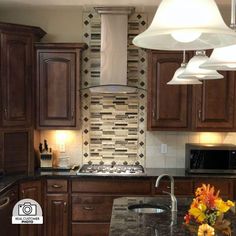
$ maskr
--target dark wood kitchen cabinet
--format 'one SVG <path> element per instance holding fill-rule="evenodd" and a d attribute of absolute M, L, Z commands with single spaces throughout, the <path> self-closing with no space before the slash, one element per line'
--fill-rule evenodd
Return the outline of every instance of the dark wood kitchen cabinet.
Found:
<path fill-rule="evenodd" d="M 24 130 L 5 130 L 2 132 L 0 132 L 0 134 L 2 138 L 2 165 L 5 172 L 5 173 L 9 174 L 14 173 L 25 173 L 32 172 L 33 168 L 33 164 L 34 160 L 33 159 L 34 155 L 33 154 L 34 150 L 33 149 L 32 138 L 33 134 L 31 130 L 32 129 L 26 129 Z"/>
<path fill-rule="evenodd" d="M 180 196 L 186 196 L 190 197 L 193 196 L 194 192 L 194 184 L 192 179 L 179 179 L 175 178 L 174 181 L 174 194 L 179 197 Z M 161 194 L 166 194 L 162 191 L 170 192 L 170 181 L 168 180 L 161 180 L 159 184 L 158 188 L 155 188 L 154 193 L 158 195 Z M 156 179 L 155 179 L 153 187 L 154 186 L 155 186 Z"/>
<path fill-rule="evenodd" d="M 7 192 L 0 194 L 0 218 L 1 226 L 0 235 L 3 236 L 18 236 L 19 230 L 19 225 L 13 224 L 12 223 L 12 211 L 15 204 L 17 203 L 18 199 L 18 186 L 16 185 L 14 186 L 12 186 Z"/>
<path fill-rule="evenodd" d="M 34 115 L 35 111 L 34 106 L 35 99 L 34 98 L 34 69 L 34 56 L 33 43 L 40 40 L 46 33 L 41 28 L 32 26 L 27 26 L 0 22 L 0 47 L 1 51 L 0 56 L 1 65 L 0 72 L 0 134 L 1 138 L 0 151 L 1 165 L 6 173 L 23 172 L 33 172 L 34 168 L 34 157 L 33 153 L 34 143 L 33 139 L 34 127 Z"/>
<path fill-rule="evenodd" d="M 194 190 L 195 190 L 203 184 L 208 184 L 212 185 L 218 190 L 220 190 L 220 196 L 225 199 L 235 199 L 234 196 L 234 180 L 232 179 L 227 179 L 209 178 L 197 178 L 199 179 L 195 179 L 194 184 Z"/>
<path fill-rule="evenodd" d="M 224 76 L 224 78 L 219 80 L 207 81 L 203 82 L 202 86 L 193 86 L 193 90 L 192 107 L 193 107 L 192 114 L 193 129 L 195 130 L 219 131 L 232 131 L 234 128 L 234 109 L 235 91 L 235 85 L 234 72 L 221 72 Z"/>
<path fill-rule="evenodd" d="M 68 228 L 69 223 L 68 223 L 70 218 L 69 209 L 68 187 L 68 183 L 67 180 L 59 180 L 49 179 L 51 180 L 47 180 L 46 186 L 47 190 L 45 202 L 46 216 L 45 220 L 46 226 L 46 231 L 45 235 L 48 236 L 68 236 L 69 234 L 69 226 Z"/>
<path fill-rule="evenodd" d="M 110 178 L 102 179 L 90 179 L 84 179 L 72 180 L 71 185 L 71 189 L 72 193 L 71 197 L 72 213 L 72 224 L 71 226 L 72 236 L 109 236 L 109 226 L 112 212 L 113 200 L 116 198 L 123 196 L 144 196 L 151 195 L 152 189 L 152 184 L 149 178 L 141 179 L 108 179 Z"/>
<path fill-rule="evenodd" d="M 42 208 L 43 211 L 42 187 L 42 181 L 40 180 L 35 180 L 33 181 L 28 181 L 20 183 L 19 188 L 19 198 L 22 199 L 29 198 L 34 200 L 38 202 Z M 20 236 L 42 236 L 43 234 L 43 225 L 20 225 Z"/>
<path fill-rule="evenodd" d="M 45 32 L 37 27 L 26 26 L 4 23 L 0 23 L 1 45 L 1 72 L 0 70 L 1 78 L 1 117 L 1 122 L 3 127 L 29 127 L 32 125 L 33 117 L 33 112 L 32 108 L 34 104 L 33 93 L 33 63 L 34 59 L 33 48 L 33 42 L 44 36 Z"/>
<path fill-rule="evenodd" d="M 188 85 L 167 85 L 167 82 L 171 80 L 176 70 L 180 67 L 183 60 L 183 53 L 181 52 L 152 51 L 149 51 L 148 56 L 148 123 L 148 130 L 186 130 L 190 127 L 189 116 L 190 112 L 189 105 L 189 97 L 190 93 Z M 187 54 L 187 58 L 190 56 Z"/>
<path fill-rule="evenodd" d="M 77 128 L 80 124 L 80 72 L 80 63 L 81 51 L 84 47 L 84 44 L 74 43 L 58 43 L 56 44 L 36 44 L 37 60 L 37 124 L 38 128 Z"/>

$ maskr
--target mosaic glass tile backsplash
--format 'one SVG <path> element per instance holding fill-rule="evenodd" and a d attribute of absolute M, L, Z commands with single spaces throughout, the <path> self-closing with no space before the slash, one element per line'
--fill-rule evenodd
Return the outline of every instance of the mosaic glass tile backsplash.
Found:
<path fill-rule="evenodd" d="M 90 12 L 84 12 L 83 18 L 84 30 L 84 40 L 88 45 L 88 49 L 83 53 L 82 76 L 82 107 L 83 129 L 83 163 L 89 162 L 98 163 L 102 161 L 110 164 L 113 160 L 117 163 L 122 163 L 126 160 L 130 165 L 137 161 L 144 166 L 145 162 L 146 106 L 146 71 L 147 65 L 146 52 L 142 49 L 135 47 L 132 43 L 132 39 L 146 28 L 147 20 L 147 15 L 136 13 L 129 17 L 128 26 L 128 40 L 127 51 L 128 55 L 127 68 L 127 84 L 141 89 L 135 94 L 124 95 L 116 94 L 91 94 L 87 88 L 99 85 L 100 77 L 100 55 L 101 33 L 101 27 L 100 16 L 95 11 L 91 10 Z"/>
<path fill-rule="evenodd" d="M 120 161 L 133 160 L 135 161 L 137 157 L 138 141 L 138 108 L 139 110 L 138 96 L 137 94 L 131 95 L 111 95 L 104 95 L 91 96 L 90 115 L 90 154 L 92 159 L 97 158 L 102 158 L 115 159 Z"/>

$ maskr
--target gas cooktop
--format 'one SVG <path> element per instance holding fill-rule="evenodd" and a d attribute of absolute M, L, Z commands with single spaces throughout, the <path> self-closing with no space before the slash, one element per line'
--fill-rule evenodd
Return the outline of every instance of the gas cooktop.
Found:
<path fill-rule="evenodd" d="M 77 174 L 89 175 L 93 174 L 91 175 L 145 175 L 144 167 L 140 165 L 120 165 L 96 164 L 85 164 L 78 170 Z"/>

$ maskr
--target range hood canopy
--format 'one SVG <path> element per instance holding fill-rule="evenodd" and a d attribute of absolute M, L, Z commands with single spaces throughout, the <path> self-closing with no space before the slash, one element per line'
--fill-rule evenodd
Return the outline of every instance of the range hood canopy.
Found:
<path fill-rule="evenodd" d="M 128 16 L 134 11 L 134 7 L 95 7 L 95 9 L 101 16 L 101 57 L 100 80 L 100 86 L 97 86 L 89 88 L 92 93 L 133 93 L 137 92 L 137 88 L 133 87 L 127 86 L 127 64 L 128 24 Z"/>

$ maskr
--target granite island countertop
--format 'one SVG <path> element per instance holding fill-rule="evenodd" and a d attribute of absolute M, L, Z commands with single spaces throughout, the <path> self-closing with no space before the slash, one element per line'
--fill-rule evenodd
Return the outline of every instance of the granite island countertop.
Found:
<path fill-rule="evenodd" d="M 128 209 L 128 206 L 135 204 L 144 203 L 155 203 L 167 205 L 170 203 L 169 198 L 145 197 L 125 197 L 123 198 L 118 198 L 114 200 L 110 228 L 110 232 L 109 236 L 192 236 L 198 234 L 191 234 L 190 232 L 183 223 L 184 221 L 184 217 L 190 206 L 192 199 L 188 198 L 184 198 L 178 199 L 178 210 L 176 220 L 176 224 L 172 225 L 173 223 L 171 214 L 170 210 L 159 214 L 147 214 L 135 213 Z M 228 213 L 225 218 L 231 221 L 232 236 L 236 236 L 236 214 Z M 221 234 L 217 234 L 217 236 L 221 236 Z"/>

